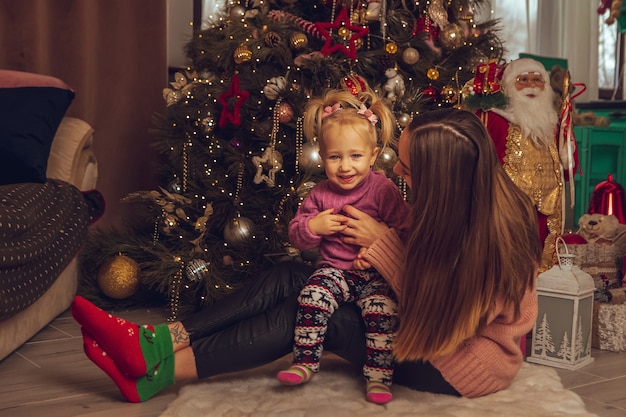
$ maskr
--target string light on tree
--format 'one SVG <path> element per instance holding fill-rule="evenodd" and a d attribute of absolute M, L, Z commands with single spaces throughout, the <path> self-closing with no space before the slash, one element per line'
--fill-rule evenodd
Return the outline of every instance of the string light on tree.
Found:
<path fill-rule="evenodd" d="M 143 253 L 142 258 L 133 256 L 142 268 L 144 284 L 172 301 L 172 317 L 183 309 L 189 311 L 218 298 L 228 282 L 242 283 L 267 265 L 267 254 L 285 252 L 288 245 L 286 226 L 310 186 L 325 178 L 317 141 L 304 141 L 302 122 L 306 103 L 329 88 L 345 88 L 358 94 L 367 84 L 383 93 L 388 81 L 394 100 L 385 100 L 394 110 L 397 133 L 409 124 L 412 115 L 443 106 L 457 106 L 452 92 L 474 77 L 475 63 L 503 57 L 503 45 L 497 38 L 496 20 L 474 22 L 474 7 L 487 0 L 434 0 L 411 2 L 320 0 L 282 0 L 278 2 L 229 0 L 203 29 L 197 27 L 185 50 L 190 67 L 178 73 L 163 92 L 163 113 L 155 117 L 154 148 L 163 154 L 157 177 L 165 183 L 157 189 L 193 200 L 164 213 L 156 201 L 149 202 L 150 228 L 138 223 L 137 231 L 150 230 L 146 238 L 139 233 L 100 241 L 109 246 L 90 256 L 100 262 L 101 253 L 127 252 L 127 245 L 135 246 L 131 253 Z M 391 149 L 382 149 L 378 164 L 389 169 L 395 159 Z M 375 20 L 368 20 L 366 8 L 378 9 Z M 397 70 L 397 79 L 384 74 L 389 67 Z M 207 262 L 194 271 L 190 269 L 196 260 Z M 304 261 L 313 260 L 316 254 L 303 254 Z M 155 256 L 164 262 L 154 262 Z"/>

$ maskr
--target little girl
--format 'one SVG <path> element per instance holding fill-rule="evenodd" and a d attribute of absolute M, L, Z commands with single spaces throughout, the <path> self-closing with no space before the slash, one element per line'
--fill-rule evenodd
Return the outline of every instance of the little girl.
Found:
<path fill-rule="evenodd" d="M 392 351 L 397 322 L 396 298 L 380 274 L 366 262 L 357 258 L 360 247 L 342 242 L 342 231 L 347 227 L 343 222 L 342 210 L 345 205 L 352 205 L 392 228 L 400 229 L 408 215 L 408 206 L 396 185 L 382 173 L 373 171 L 372 167 L 379 153 L 378 128 L 384 145 L 393 139 L 394 116 L 378 96 L 368 90 L 356 96 L 346 90 L 331 90 L 322 98 L 311 99 L 305 111 L 304 130 L 307 139 L 311 140 L 317 136 L 327 179 L 317 184 L 303 202 L 289 226 L 290 242 L 301 250 L 319 248 L 321 259 L 316 270 L 300 293 L 296 321 L 293 365 L 288 369 L 278 373 L 277 378 L 285 385 L 296 385 L 308 382 L 318 369 L 329 319 L 340 304 L 355 301 L 361 310 L 366 330 L 366 347 L 367 359 L 363 369 L 367 384 L 367 400 L 383 405 L 393 399 L 390 390 L 394 364 Z"/>

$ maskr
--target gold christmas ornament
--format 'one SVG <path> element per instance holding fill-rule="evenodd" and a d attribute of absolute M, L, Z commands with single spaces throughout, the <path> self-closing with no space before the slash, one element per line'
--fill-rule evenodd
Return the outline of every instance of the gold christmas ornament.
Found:
<path fill-rule="evenodd" d="M 124 255 L 120 254 L 106 260 L 100 267 L 98 271 L 97 281 L 99 287 L 105 295 L 111 298 L 121 300 L 129 297 L 135 294 L 140 285 L 140 268 L 137 262 L 131 258 Z"/>
<path fill-rule="evenodd" d="M 385 45 L 385 51 L 390 54 L 396 54 L 398 50 L 398 48 L 397 44 L 393 42 L 390 42 Z"/>
<path fill-rule="evenodd" d="M 458 92 L 454 87 L 450 86 L 444 86 L 443 88 L 442 86 L 441 94 L 443 98 L 446 102 L 451 103 L 456 102 L 458 97 Z"/>
<path fill-rule="evenodd" d="M 338 28 L 337 33 L 339 36 L 345 40 L 349 39 L 351 35 L 351 31 L 347 28 L 345 26 L 341 26 L 343 27 Z"/>
<path fill-rule="evenodd" d="M 412 65 L 418 62 L 420 57 L 419 51 L 415 48 L 409 47 L 404 50 L 402 56 L 403 61 L 407 64 Z"/>
<path fill-rule="evenodd" d="M 437 80 L 439 77 L 439 71 L 435 68 L 434 67 L 427 70 L 427 77 L 431 80 Z"/>
<path fill-rule="evenodd" d="M 307 36 L 303 33 L 297 32 L 292 35 L 290 39 L 291 45 L 294 49 L 299 50 L 305 49 L 308 44 L 308 40 Z"/>
<path fill-rule="evenodd" d="M 448 23 L 448 14 L 446 8 L 444 4 L 444 0 L 432 0 L 429 5 L 427 11 L 430 18 L 433 21 L 441 28 L 444 28 Z"/>
<path fill-rule="evenodd" d="M 463 30 L 458 24 L 453 23 L 448 25 L 441 30 L 440 35 L 440 39 L 445 48 L 451 49 L 455 49 L 462 46 L 465 42 Z"/>
<path fill-rule="evenodd" d="M 234 53 L 233 56 L 234 59 L 236 64 L 242 64 L 242 63 L 250 61 L 252 57 L 252 52 L 247 46 L 242 44 L 242 45 L 237 48 Z"/>
<path fill-rule="evenodd" d="M 350 18 L 351 22 L 355 22 L 357 24 L 362 24 L 366 22 L 366 15 L 367 11 L 365 8 L 361 8 L 353 11 Z"/>

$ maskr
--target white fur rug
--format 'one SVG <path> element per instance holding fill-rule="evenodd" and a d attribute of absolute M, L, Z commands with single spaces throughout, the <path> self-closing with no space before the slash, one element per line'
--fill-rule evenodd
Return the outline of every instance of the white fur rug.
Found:
<path fill-rule="evenodd" d="M 546 366 L 524 363 L 519 374 L 508 389 L 482 398 L 470 399 L 418 392 L 399 386 L 393 386 L 394 401 L 382 406 L 365 401 L 364 382 L 358 370 L 333 354 L 323 357 L 320 372 L 306 385 L 294 387 L 282 386 L 275 377 L 276 372 L 289 366 L 291 357 L 286 357 L 254 370 L 211 378 L 205 381 L 181 387 L 178 398 L 169 405 L 161 417 L 245 417 L 351 417 L 388 416 L 393 417 L 410 416 L 447 417 L 543 417 L 571 416 L 598 417 L 586 411 L 583 401 L 577 394 L 564 388 L 555 370 Z"/>

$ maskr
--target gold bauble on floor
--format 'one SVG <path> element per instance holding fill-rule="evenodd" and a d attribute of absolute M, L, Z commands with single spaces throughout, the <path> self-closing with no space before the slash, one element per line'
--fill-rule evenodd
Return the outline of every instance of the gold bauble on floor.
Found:
<path fill-rule="evenodd" d="M 137 262 L 131 258 L 127 256 L 119 254 L 106 260 L 100 267 L 98 273 L 98 285 L 104 294 L 113 299 L 125 299 L 135 294 L 140 286 L 140 268 Z"/>

